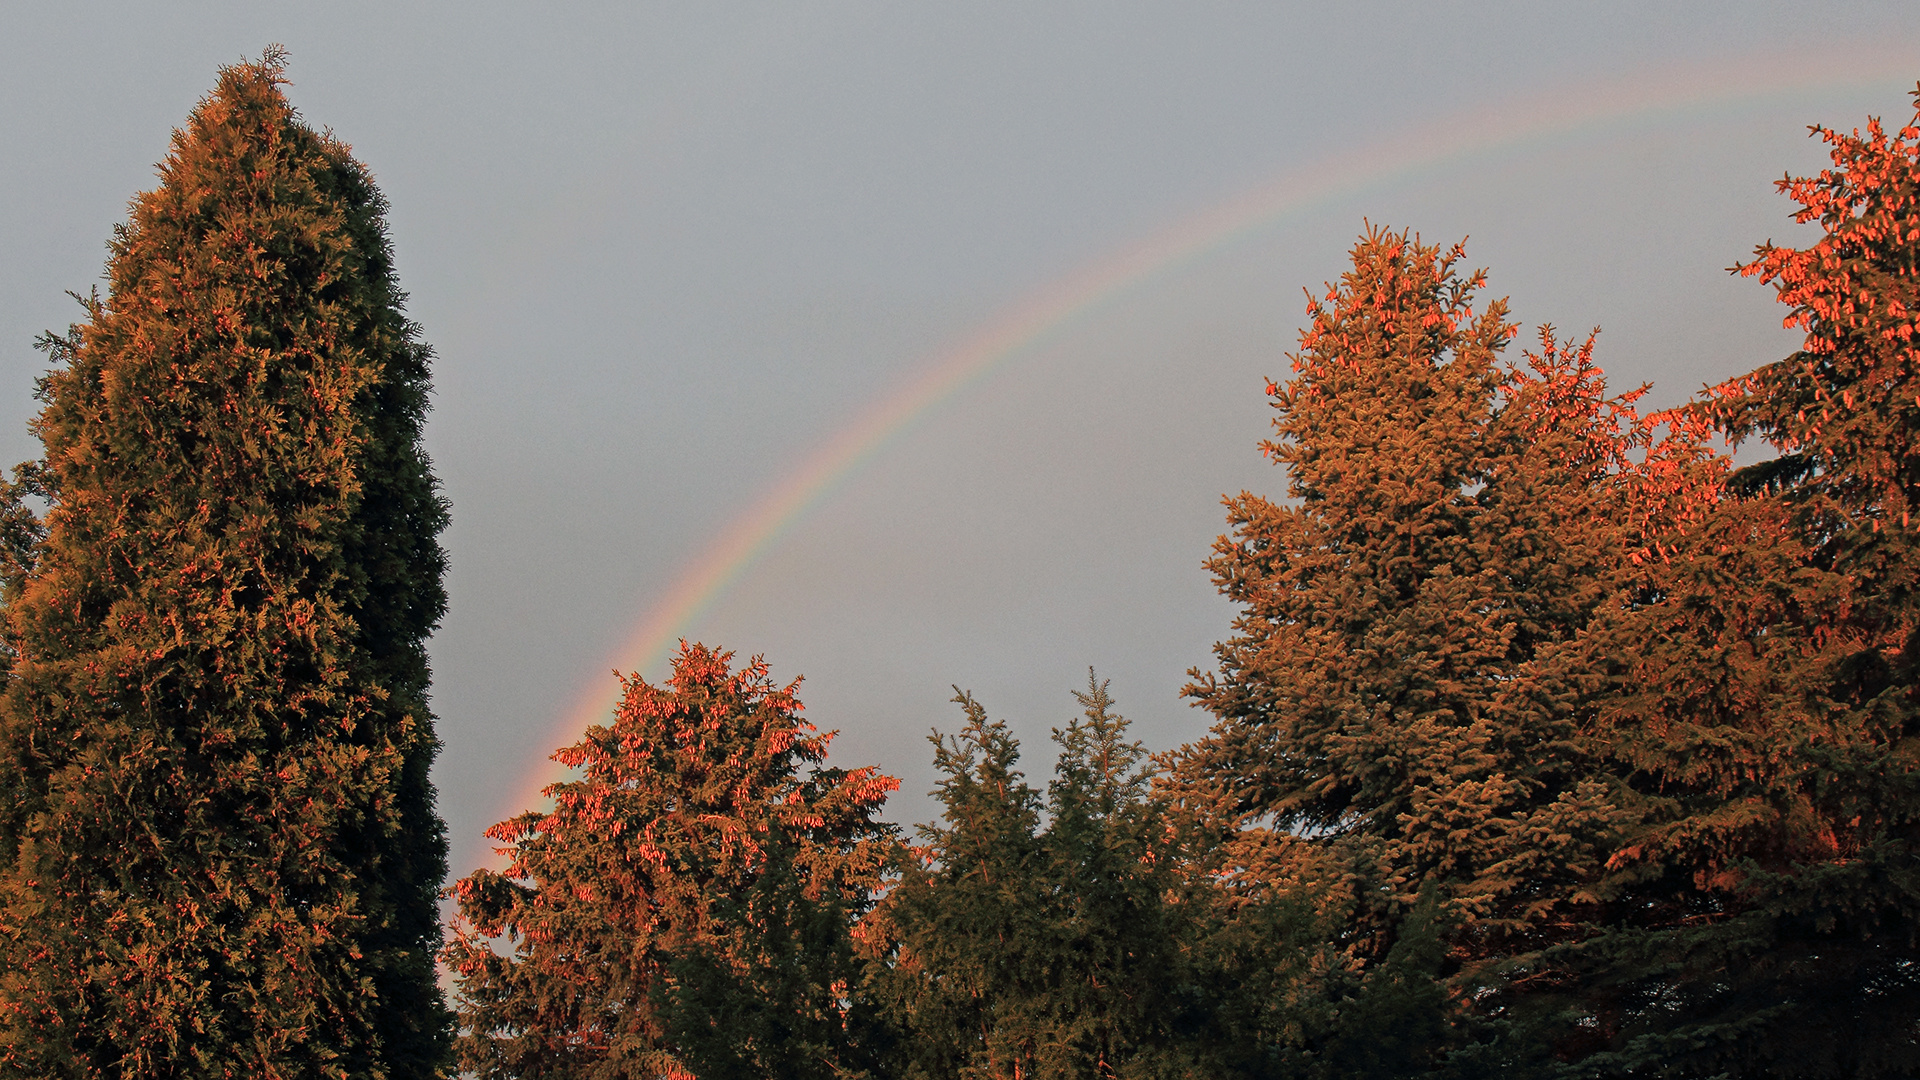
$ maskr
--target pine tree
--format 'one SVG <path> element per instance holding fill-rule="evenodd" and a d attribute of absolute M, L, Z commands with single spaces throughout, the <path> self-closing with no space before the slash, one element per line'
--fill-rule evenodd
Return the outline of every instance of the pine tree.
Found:
<path fill-rule="evenodd" d="M 684 644 L 664 687 L 631 676 L 611 726 L 596 726 L 553 757 L 583 774 L 549 788 L 553 811 L 530 812 L 490 829 L 512 860 L 504 873 L 481 870 L 457 884 L 460 912 L 446 956 L 458 982 L 462 1067 L 479 1077 L 827 1077 L 859 1072 L 874 1052 L 871 1028 L 852 995 L 860 977 L 853 933 L 896 855 L 893 830 L 873 818 L 898 782 L 873 770 L 823 767 L 829 739 L 802 720 L 794 686 L 776 687 L 761 659 L 733 672 L 730 653 Z M 512 952 L 499 955 L 492 940 L 504 938 Z"/>
<path fill-rule="evenodd" d="M 285 99 L 279 49 L 227 69 L 174 138 L 156 189 L 138 196 L 112 242 L 106 298 L 87 298 L 85 322 L 44 342 L 58 366 L 40 384 L 43 461 L 25 471 L 25 486 L 49 504 L 43 526 L 9 517 L 9 539 L 45 539 L 10 557 L 5 634 L 13 665 L 0 707 L 0 772 L 8 777 L 4 886 L 0 888 L 0 1072 L 16 1076 L 440 1076 L 451 1031 L 434 975 L 444 843 L 427 776 L 435 749 L 424 642 L 445 608 L 438 534 L 447 517 L 420 443 L 431 354 L 402 312 L 379 191 L 345 144 L 304 124 Z"/>
<path fill-rule="evenodd" d="M 1643 798 L 1645 823 L 1613 858 L 1617 929 L 1590 951 L 1589 1009 L 1603 1049 L 1583 1064 L 1596 1075 L 1910 1076 L 1920 1065 L 1920 808 L 1920 544 L 1912 511 L 1920 497 L 1920 355 L 1914 343 L 1920 286 L 1920 117 L 1890 136 L 1874 120 L 1863 134 L 1814 129 L 1831 146 L 1832 168 L 1779 185 L 1825 234 L 1805 250 L 1765 244 L 1741 272 L 1774 284 L 1806 338 L 1801 351 L 1717 388 L 1689 414 L 1735 438 L 1762 437 L 1779 455 L 1733 474 L 1708 468 L 1692 500 L 1696 520 L 1648 558 L 1611 632 L 1627 689 L 1600 714 L 1600 734 Z"/>

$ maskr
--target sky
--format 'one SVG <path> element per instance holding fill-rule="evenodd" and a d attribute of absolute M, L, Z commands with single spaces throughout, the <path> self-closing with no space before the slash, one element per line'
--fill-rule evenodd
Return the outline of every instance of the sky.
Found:
<path fill-rule="evenodd" d="M 1601 331 L 1598 357 L 1619 388 L 1650 382 L 1659 405 L 1793 351 L 1769 288 L 1726 273 L 1761 241 L 1803 238 L 1773 181 L 1824 164 L 1806 126 L 1906 120 L 1920 64 L 1911 3 L 1271 3 L 285 4 L 0 3 L 0 461 L 31 459 L 35 336 L 77 317 L 66 294 L 100 283 L 107 238 L 219 67 L 285 44 L 294 105 L 352 145 L 387 195 L 400 278 L 438 363 L 427 443 L 451 506 L 449 612 L 432 645 L 441 754 L 434 773 L 457 876 L 491 860 L 485 827 L 528 808 L 560 773 L 546 759 L 612 705 L 615 668 L 661 679 L 677 636 L 765 657 L 780 682 L 800 676 L 809 719 L 838 735 L 835 762 L 879 765 L 904 781 L 889 816 L 908 824 L 934 814 L 929 730 L 957 728 L 956 684 L 1014 723 L 1038 780 L 1092 665 L 1152 750 L 1178 747 L 1210 725 L 1179 693 L 1234 616 L 1202 568 L 1230 491 L 1282 494 L 1284 479 L 1255 449 L 1268 427 L 1265 379 L 1285 377 L 1308 290 L 1336 277 L 1368 221 L 1465 247 L 1522 325 Z"/>

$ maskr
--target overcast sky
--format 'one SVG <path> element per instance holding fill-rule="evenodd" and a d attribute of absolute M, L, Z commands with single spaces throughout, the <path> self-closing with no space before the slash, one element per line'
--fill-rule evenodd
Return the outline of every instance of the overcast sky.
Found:
<path fill-rule="evenodd" d="M 1769 290 L 1724 272 L 1762 240 L 1796 236 L 1771 181 L 1824 161 L 1804 126 L 1906 119 L 1920 58 L 1911 0 L 1881 3 L 763 4 L 37 4 L 3 0 L 0 20 L 0 459 L 29 459 L 36 334 L 75 317 L 65 293 L 99 283 L 106 239 L 219 66 L 286 44 L 295 105 L 353 145 L 388 197 L 401 278 L 438 361 L 429 446 L 453 508 L 451 610 L 433 645 L 442 754 L 435 772 L 460 874 L 483 858 L 482 828 L 521 809 L 544 755 L 576 736 L 566 717 L 616 663 L 661 677 L 665 656 L 619 656 L 620 645 L 718 538 L 810 455 L 978 331 L 1080 272 L 1265 185 L 1340 161 L 1393 159 L 1393 147 L 1556 101 L 1607 100 L 1645 84 L 1743 87 L 1477 148 L 1434 164 L 1382 173 L 1110 292 L 920 415 L 815 503 L 684 631 L 799 676 L 813 722 L 841 730 L 836 760 L 880 764 L 906 781 L 893 816 L 911 822 L 931 814 L 928 728 L 957 726 L 951 683 L 1015 722 L 1040 777 L 1089 664 L 1098 667 L 1150 746 L 1164 750 L 1207 728 L 1178 692 L 1232 618 L 1199 564 L 1220 527 L 1223 491 L 1282 489 L 1255 449 L 1268 423 L 1262 380 L 1285 375 L 1307 288 L 1338 275 L 1363 219 L 1457 241 L 1523 323 L 1602 329 L 1599 356 L 1620 387 L 1651 379 L 1660 404 L 1792 350 Z"/>

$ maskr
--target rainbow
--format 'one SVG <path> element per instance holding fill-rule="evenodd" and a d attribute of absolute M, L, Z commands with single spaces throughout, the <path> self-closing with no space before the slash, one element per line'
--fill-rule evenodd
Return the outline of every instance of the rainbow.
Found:
<path fill-rule="evenodd" d="M 1013 307 L 931 362 L 825 442 L 720 533 L 655 602 L 610 657 L 609 667 L 633 671 L 663 659 L 701 615 L 802 517 L 919 417 L 1085 315 L 1151 279 L 1328 203 L 1379 190 L 1488 152 L 1510 150 L 1629 124 L 1687 118 L 1720 109 L 1789 101 L 1811 92 L 1886 86 L 1892 80 L 1920 76 L 1920 48 L 1906 47 L 1748 58 L 1736 64 L 1655 71 L 1462 115 L 1322 160 L 1245 192 L 1087 265 Z M 589 726 L 607 721 L 619 696 L 616 681 L 605 678 L 586 690 L 554 727 L 548 745 L 571 743 Z M 501 819 L 542 803 L 545 787 L 566 777 L 566 768 L 544 761 L 516 790 Z"/>

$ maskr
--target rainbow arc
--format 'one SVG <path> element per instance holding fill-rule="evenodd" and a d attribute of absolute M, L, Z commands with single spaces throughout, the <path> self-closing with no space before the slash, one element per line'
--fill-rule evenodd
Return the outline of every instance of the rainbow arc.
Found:
<path fill-rule="evenodd" d="M 1110 253 L 1021 301 L 923 366 L 919 373 L 876 401 L 779 480 L 684 567 L 670 588 L 653 602 L 609 657 L 608 668 L 638 671 L 665 658 L 711 606 L 795 524 L 914 421 L 1108 303 L 1209 254 L 1326 206 L 1444 170 L 1474 157 L 1645 124 L 1682 121 L 1838 90 L 1884 86 L 1920 76 L 1920 49 L 1909 46 L 1757 58 L 1714 66 L 1658 70 L 1478 110 L 1320 159 L 1175 223 L 1158 233 Z M 571 744 L 590 725 L 607 721 L 618 698 L 618 683 L 611 677 L 595 680 L 553 726 L 548 746 Z M 541 803 L 545 787 L 566 777 L 565 768 L 545 760 L 534 767 L 496 819 L 503 819 Z"/>

